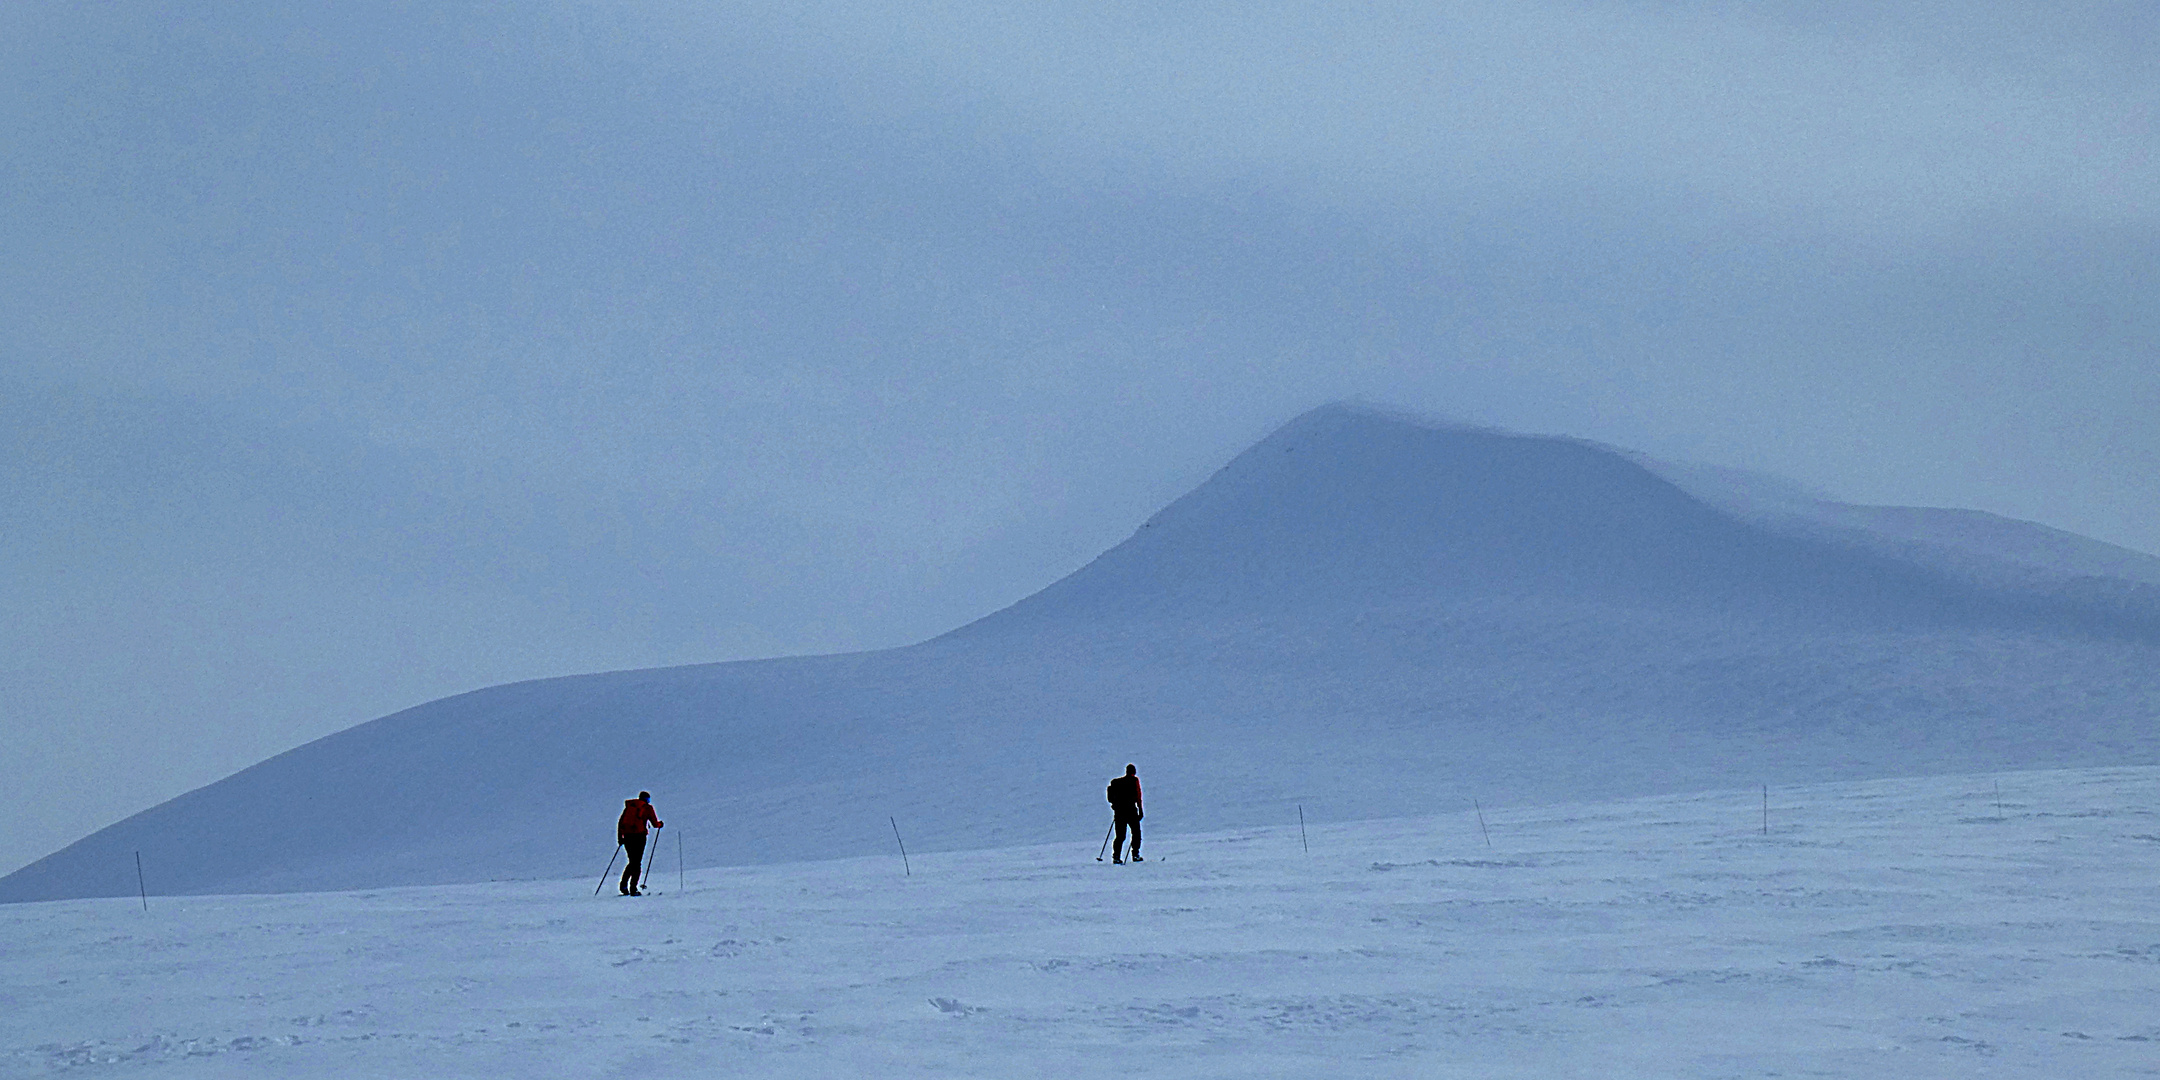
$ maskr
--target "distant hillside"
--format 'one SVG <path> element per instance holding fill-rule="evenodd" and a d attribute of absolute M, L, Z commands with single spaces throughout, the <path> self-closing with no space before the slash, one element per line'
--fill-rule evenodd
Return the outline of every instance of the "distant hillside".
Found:
<path fill-rule="evenodd" d="M 2039 524 L 1975 510 L 1859 505 L 1839 502 L 1774 478 L 1738 470 L 1643 461 L 1646 466 L 1701 499 L 1750 521 L 1780 531 L 1865 547 L 1964 579 L 2000 586 L 2046 587 L 2080 579 L 2108 579 L 2139 585 L 2160 586 L 2160 558 Z"/>
<path fill-rule="evenodd" d="M 1443 425 L 1370 409 L 1331 405 L 1307 414 L 1241 455 L 1203 485 L 1148 520 L 1132 538 L 1044 591 L 961 631 L 969 635 L 998 633 L 1035 621 L 1056 627 L 1078 620 L 1193 619 L 1233 613 L 1532 597 L 1746 617 L 1878 626 L 2055 624 L 2097 633 L 2160 637 L 2160 619 L 2081 605 L 2037 588 L 2015 590 L 1959 572 L 1966 564 L 1908 542 L 1891 508 L 1816 506 L 1817 519 L 1786 512 L 1749 517 L 1705 501 L 1619 452 L 1584 442 Z M 1984 539 L 1957 549 L 1980 560 Z M 2005 541 L 2031 541 L 2027 532 L 2004 530 Z M 2038 574 L 2014 584 L 2062 583 Z M 1851 512 L 1852 521 L 1829 517 L 1834 508 Z"/>
<path fill-rule="evenodd" d="M 1141 764 L 1154 829 L 1219 828 L 1284 819 L 1294 802 L 1324 818 L 1388 816 L 1451 808 L 1473 796 L 1501 803 L 1596 798 L 1764 781 L 1795 782 L 1993 769 L 2160 762 L 2160 610 L 2133 580 L 1992 580 L 1898 546 L 1892 531 L 1793 525 L 1703 500 L 1619 452 L 1585 443 L 1447 426 L 1373 410 L 1331 406 L 1306 415 L 1246 452 L 1082 570 L 1010 608 L 925 644 L 880 652 L 592 675 L 510 685 L 436 701 L 309 744 L 126 820 L 0 880 L 0 901 L 133 892 L 133 851 L 142 850 L 163 892 L 272 891 L 599 873 L 622 797 L 648 787 L 671 826 L 696 833 L 696 849 L 726 863 L 818 858 L 882 850 L 895 815 L 916 847 L 948 848 L 1100 837 L 1102 783 L 1128 760 Z"/>

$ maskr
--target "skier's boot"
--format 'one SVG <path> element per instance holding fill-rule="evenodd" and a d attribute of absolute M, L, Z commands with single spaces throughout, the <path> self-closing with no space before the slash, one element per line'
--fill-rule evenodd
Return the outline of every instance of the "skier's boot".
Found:
<path fill-rule="evenodd" d="M 1135 852 L 1130 857 L 1133 862 L 1145 861 L 1142 856 Z"/>

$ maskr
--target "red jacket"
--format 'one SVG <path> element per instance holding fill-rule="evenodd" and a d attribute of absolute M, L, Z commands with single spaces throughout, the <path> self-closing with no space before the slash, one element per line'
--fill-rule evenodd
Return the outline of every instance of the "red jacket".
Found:
<path fill-rule="evenodd" d="M 1107 799 L 1113 806 L 1122 807 L 1128 806 L 1137 811 L 1140 807 L 1142 798 L 1140 783 L 1136 776 L 1120 776 L 1112 780 L 1106 790 Z"/>
<path fill-rule="evenodd" d="M 628 799 L 618 823 L 618 840 L 626 840 L 633 836 L 647 836 L 647 821 L 654 827 L 664 827 L 664 823 L 657 818 L 650 803 L 641 799 Z"/>

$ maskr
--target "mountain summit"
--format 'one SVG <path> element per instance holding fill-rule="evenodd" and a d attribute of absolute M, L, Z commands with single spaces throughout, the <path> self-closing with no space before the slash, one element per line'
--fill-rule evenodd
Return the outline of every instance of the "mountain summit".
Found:
<path fill-rule="evenodd" d="M 2016 620 L 2038 614 L 2036 598 L 1981 590 L 1923 562 L 1896 558 L 1852 537 L 1782 531 L 1715 507 L 1620 452 L 1588 442 L 1451 425 L 1375 408 L 1333 404 L 1307 413 L 1234 459 L 1212 478 L 1147 521 L 1132 537 L 1078 572 L 970 630 L 997 632 L 1022 624 L 1059 624 L 1077 620 L 1187 620 L 1278 611 L 1535 598 L 1776 618 L 1835 619 L 1900 624 Z"/>
<path fill-rule="evenodd" d="M 1795 528 L 1698 497 L 1622 453 L 1590 443 L 1450 426 L 1372 409 L 1332 406 L 1305 415 L 1247 451 L 1086 567 L 1011 607 L 922 645 L 868 653 L 612 673 L 511 684 L 432 702 L 316 741 L 135 816 L 1 879 L 0 901 L 133 893 L 136 850 L 157 892 L 281 891 L 590 874 L 605 860 L 620 800 L 648 788 L 693 866 L 832 857 L 886 850 L 891 816 L 926 850 L 1100 837 L 1102 783 L 1129 760 L 1148 778 L 1151 847 L 1184 830 L 1283 820 L 1295 803 L 1325 820 L 1430 812 L 1464 803 L 1574 800 L 1701 788 L 2052 766 L 2160 762 L 2160 638 L 2143 583 L 2041 574 L 2062 537 L 2014 522 L 1964 532 L 1953 561 L 1903 535 L 1867 531 L 1878 511 Z M 1998 543 L 2028 572 L 2011 588 L 1962 570 Z"/>

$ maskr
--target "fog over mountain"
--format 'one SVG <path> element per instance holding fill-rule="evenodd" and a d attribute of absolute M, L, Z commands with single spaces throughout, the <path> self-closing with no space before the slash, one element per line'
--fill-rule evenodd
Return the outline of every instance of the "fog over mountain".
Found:
<path fill-rule="evenodd" d="M 1003 609 L 1076 571 L 1251 444 L 1321 402 L 1369 399 L 1490 428 L 1571 435 L 1670 461 L 1788 476 L 1817 497 L 1721 510 L 1971 582 L 2050 594 L 2080 544 L 2081 574 L 2138 581 L 2120 552 L 1978 516 L 1852 509 L 1847 504 L 1965 508 L 2146 552 L 2160 551 L 2160 81 L 2160 10 L 2147 0 L 1922 4 L 1581 0 L 1188 3 L 832 0 L 12 1 L 0 6 L 0 700 L 0 871 L 283 751 L 415 704 L 539 677 L 908 646 Z M 1641 587 L 1657 572 L 1623 560 L 1612 569 Z"/>
<path fill-rule="evenodd" d="M 0 899 L 127 893 L 140 849 L 168 892 L 275 891 L 587 874 L 604 858 L 618 800 L 644 786 L 710 864 L 834 857 L 880 850 L 892 815 L 924 850 L 1085 838 L 1101 825 L 1100 782 L 1128 760 L 1141 763 L 1157 831 L 1276 822 L 1298 805 L 1333 820 L 1443 811 L 1474 797 L 1502 805 L 1741 785 L 2160 760 L 2160 606 L 2150 585 L 2094 591 L 2075 559 L 2008 586 L 1892 550 L 1764 524 L 1707 503 L 1620 452 L 1589 443 L 1440 424 L 1372 408 L 1332 406 L 1308 414 L 1248 450 L 1081 570 L 1014 606 L 920 645 L 874 652 L 624 672 L 513 684 L 436 701 L 327 737 L 148 811 L 0 880 Z M 2009 538 L 2052 538 L 2050 531 L 2001 523 Z M 2033 544 L 2005 544 L 2004 558 L 2032 558 Z"/>

